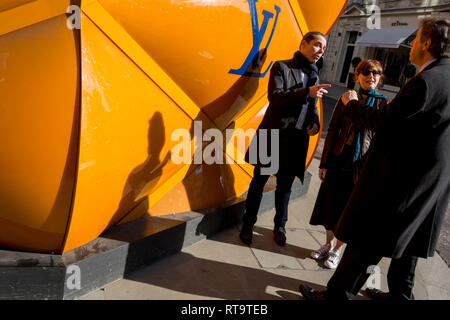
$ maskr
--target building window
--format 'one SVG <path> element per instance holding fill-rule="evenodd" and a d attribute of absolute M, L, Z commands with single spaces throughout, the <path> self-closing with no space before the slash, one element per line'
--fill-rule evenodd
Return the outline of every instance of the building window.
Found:
<path fill-rule="evenodd" d="M 355 47 L 355 43 L 357 39 L 358 33 L 357 31 L 353 31 L 351 32 L 347 32 L 348 34 L 348 39 L 346 52 L 343 64 L 342 73 L 341 71 L 340 81 L 341 83 L 345 83 L 350 69 L 351 62 L 353 55 Z"/>
<path fill-rule="evenodd" d="M 389 85 L 397 87 L 401 87 L 405 84 L 408 79 L 405 77 L 404 72 L 409 60 L 409 54 L 410 48 L 401 47 L 397 49 L 377 48 L 376 47 L 373 59 L 379 60 L 383 68 L 385 74 L 384 83 L 385 85 Z"/>

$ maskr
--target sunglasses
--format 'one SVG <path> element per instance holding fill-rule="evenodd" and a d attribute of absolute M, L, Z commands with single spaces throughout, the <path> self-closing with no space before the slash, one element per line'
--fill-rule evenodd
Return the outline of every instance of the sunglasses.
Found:
<path fill-rule="evenodd" d="M 380 76 L 381 74 L 381 72 L 376 70 L 365 70 L 361 71 L 361 75 L 362 73 L 365 76 L 369 76 L 371 73 L 375 76 Z"/>

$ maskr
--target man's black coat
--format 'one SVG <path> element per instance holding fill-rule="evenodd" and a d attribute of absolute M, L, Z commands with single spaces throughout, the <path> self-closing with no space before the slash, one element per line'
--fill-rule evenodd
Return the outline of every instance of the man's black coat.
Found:
<path fill-rule="evenodd" d="M 320 129 L 320 125 L 316 103 L 316 99 L 309 98 L 308 93 L 308 89 L 304 85 L 304 81 L 305 73 L 302 67 L 300 52 L 296 51 L 293 59 L 275 62 L 271 69 L 268 87 L 268 95 L 269 105 L 261 123 L 258 128 L 255 137 L 258 137 L 261 129 L 279 129 L 279 168 L 278 173 L 293 174 L 298 176 L 303 182 L 307 152 L 309 144 L 309 137 L 305 130 L 299 130 L 295 128 L 295 124 L 300 114 L 302 106 L 309 102 L 304 128 L 315 122 Z M 250 161 L 249 154 L 249 149 L 245 156 L 246 162 L 258 166 L 269 166 L 266 164 L 262 164 L 259 155 L 256 163 Z M 318 76 L 313 83 L 308 83 L 307 87 L 319 83 Z M 270 134 L 269 130 L 267 130 L 269 139 L 268 148 L 269 152 L 271 147 Z M 255 138 L 251 143 L 256 143 Z"/>
<path fill-rule="evenodd" d="M 430 65 L 406 84 L 391 103 L 381 111 L 366 107 L 357 101 L 350 101 L 343 113 L 356 124 L 377 131 L 361 175 L 334 231 L 337 238 L 347 243 L 357 244 L 384 256 L 398 258 L 404 255 L 423 257 L 433 256 L 437 243 L 439 233 L 449 200 L 450 186 L 450 59 L 442 58 Z"/>

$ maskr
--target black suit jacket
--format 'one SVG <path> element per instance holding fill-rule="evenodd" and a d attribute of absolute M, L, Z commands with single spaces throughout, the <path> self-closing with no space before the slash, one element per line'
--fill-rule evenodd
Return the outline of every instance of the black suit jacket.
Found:
<path fill-rule="evenodd" d="M 378 129 L 359 179 L 334 231 L 338 239 L 348 243 L 360 244 L 385 256 L 396 258 L 406 255 L 424 257 L 433 256 L 449 200 L 450 184 L 450 59 L 442 58 L 430 65 L 406 84 L 391 103 L 381 110 L 366 107 L 356 101 L 349 102 L 343 114 L 358 125 L 371 129 Z"/>
<path fill-rule="evenodd" d="M 304 130 L 295 129 L 295 124 L 300 114 L 302 106 L 308 102 L 308 91 L 303 82 L 305 74 L 301 67 L 297 52 L 293 59 L 275 62 L 271 69 L 268 87 L 268 95 L 269 105 L 261 123 L 256 132 L 258 137 L 261 129 L 279 129 L 280 136 L 279 153 L 279 168 L 278 172 L 297 175 L 302 181 L 304 176 L 306 157 L 309 144 L 309 137 Z M 319 129 L 320 125 L 317 107 L 314 99 L 308 106 L 307 114 L 305 120 L 305 128 L 312 123 L 316 123 Z M 258 166 L 270 166 L 261 163 L 259 156 L 256 163 L 249 162 L 249 151 L 247 150 L 245 160 L 251 164 Z M 272 143 L 269 138 L 268 149 L 270 150 Z M 288 127 L 284 128 L 289 120 L 292 120 Z M 255 148 L 259 151 L 254 139 L 251 143 L 255 144 Z"/>

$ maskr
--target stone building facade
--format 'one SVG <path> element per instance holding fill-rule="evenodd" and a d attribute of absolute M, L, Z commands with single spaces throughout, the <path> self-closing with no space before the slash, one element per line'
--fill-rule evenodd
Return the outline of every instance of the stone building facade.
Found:
<path fill-rule="evenodd" d="M 321 79 L 337 84 L 348 85 L 349 73 L 353 72 L 352 60 L 356 57 L 363 59 L 378 59 L 384 67 L 385 75 L 383 89 L 395 92 L 408 80 L 406 69 L 410 68 L 408 60 L 410 48 L 409 42 L 413 40 L 421 19 L 428 16 L 435 15 L 450 17 L 450 0 L 380 0 L 374 1 L 350 0 L 346 9 L 329 35 L 327 49 L 324 56 L 323 67 L 321 71 Z"/>

